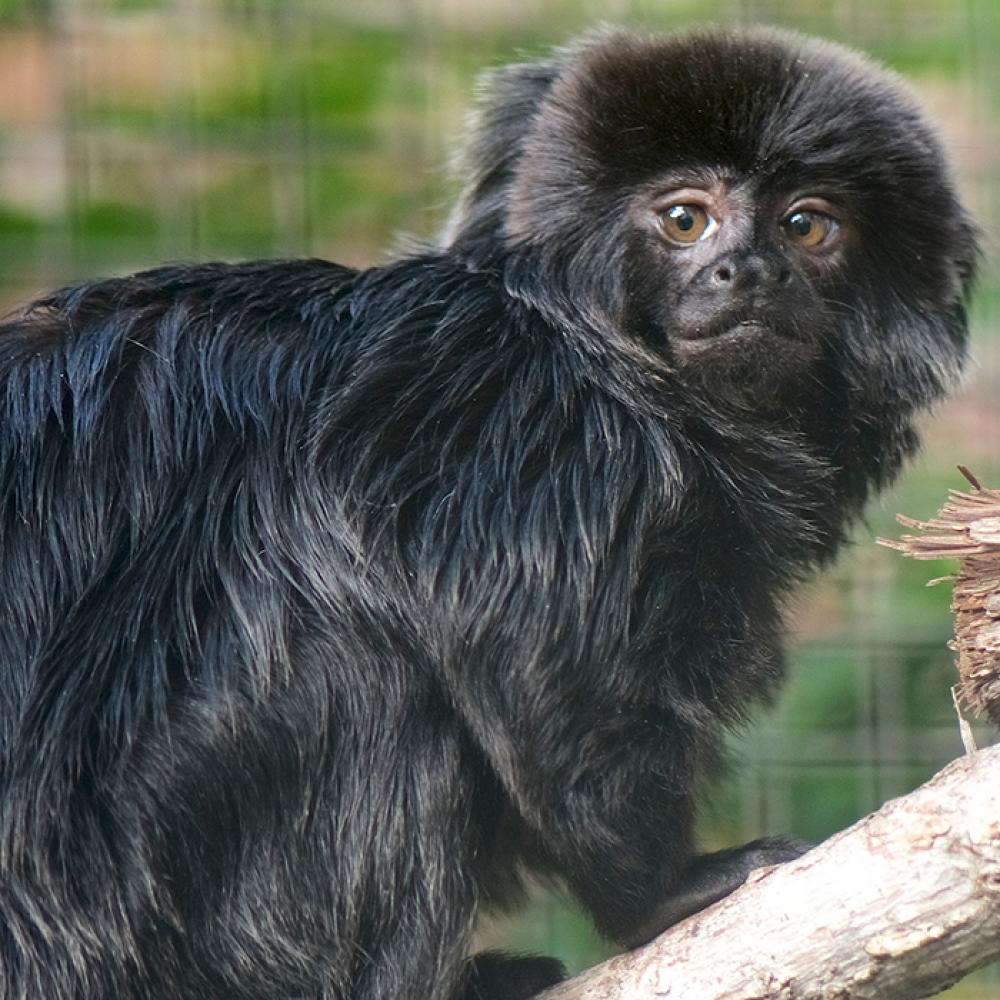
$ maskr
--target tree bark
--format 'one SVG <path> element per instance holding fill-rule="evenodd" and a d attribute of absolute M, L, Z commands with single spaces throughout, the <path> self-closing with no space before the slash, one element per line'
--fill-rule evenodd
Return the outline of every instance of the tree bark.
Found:
<path fill-rule="evenodd" d="M 756 872 L 732 895 L 670 929 L 645 947 L 609 960 L 540 995 L 546 1000 L 870 1000 L 908 1000 L 935 995 L 978 967 L 1000 956 L 1000 748 L 999 744 L 958 759 L 917 790 L 888 804 L 793 862 Z"/>

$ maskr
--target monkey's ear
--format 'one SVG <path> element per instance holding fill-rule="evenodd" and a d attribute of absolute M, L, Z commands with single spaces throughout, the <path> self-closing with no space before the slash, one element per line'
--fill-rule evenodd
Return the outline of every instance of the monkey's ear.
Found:
<path fill-rule="evenodd" d="M 508 189 L 526 137 L 530 132 L 535 117 L 552 84 L 564 70 L 571 57 L 569 50 L 563 50 L 542 61 L 510 65 L 487 71 L 480 76 L 477 85 L 477 106 L 470 118 L 467 141 L 456 160 L 457 173 L 464 178 L 463 190 L 439 238 L 440 245 L 445 247 L 478 242 L 482 239 L 493 242 L 502 237 Z"/>
<path fill-rule="evenodd" d="M 553 51 L 546 59 L 510 65 L 487 71 L 478 78 L 477 104 L 470 118 L 466 141 L 455 161 L 456 173 L 463 178 L 463 190 L 437 242 L 443 248 L 487 249 L 497 246 L 504 236 L 510 189 L 517 166 L 540 111 L 555 82 L 591 48 L 598 47 L 615 38 L 632 38 L 631 33 L 611 24 L 600 25 Z"/>

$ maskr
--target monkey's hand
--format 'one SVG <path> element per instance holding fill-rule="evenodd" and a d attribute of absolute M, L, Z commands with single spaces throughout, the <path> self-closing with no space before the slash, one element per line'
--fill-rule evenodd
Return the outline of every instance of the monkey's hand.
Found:
<path fill-rule="evenodd" d="M 629 946 L 636 947 L 649 941 L 667 928 L 728 895 L 744 883 L 752 871 L 796 859 L 814 846 L 792 838 L 770 837 L 756 840 L 741 846 L 698 856 L 684 869 L 669 896 L 663 900 L 649 918 L 630 935 Z"/>
<path fill-rule="evenodd" d="M 557 959 L 540 956 L 510 956 L 500 952 L 482 952 L 469 960 L 466 985 L 458 1000 L 527 1000 L 548 987 L 562 981 L 566 975 L 565 967 Z"/>

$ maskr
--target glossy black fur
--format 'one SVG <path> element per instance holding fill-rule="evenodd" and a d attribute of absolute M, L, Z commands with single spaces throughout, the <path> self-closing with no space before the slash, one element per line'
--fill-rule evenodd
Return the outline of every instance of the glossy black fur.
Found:
<path fill-rule="evenodd" d="M 494 73 L 469 148 L 466 191 L 439 247 L 360 274 L 320 260 L 171 267 L 60 291 L 30 306 L 0 328 L 0 991 L 5 1000 L 232 1000 L 521 998 L 559 975 L 553 963 L 465 962 L 476 905 L 513 902 L 523 868 L 562 879 L 611 939 L 638 942 L 691 907 L 670 903 L 679 888 L 701 904 L 718 892 L 699 887 L 713 865 L 723 892 L 758 855 L 693 858 L 694 789 L 722 738 L 780 679 L 781 598 L 834 552 L 870 491 L 890 481 L 916 445 L 912 418 L 951 386 L 964 360 L 964 299 L 975 265 L 975 238 L 951 188 L 936 140 L 894 78 L 841 50 L 791 36 L 702 34 L 647 41 L 604 35 L 575 44 L 544 62 Z M 733 357 L 703 371 L 677 362 L 664 295 L 671 282 L 629 225 L 630 198 L 668 171 L 707 169 L 768 184 L 823 188 L 848 206 L 857 229 L 842 268 L 813 287 L 823 306 L 794 321 L 816 356 L 792 364 L 760 356 L 774 390 L 759 407 L 737 387 Z"/>

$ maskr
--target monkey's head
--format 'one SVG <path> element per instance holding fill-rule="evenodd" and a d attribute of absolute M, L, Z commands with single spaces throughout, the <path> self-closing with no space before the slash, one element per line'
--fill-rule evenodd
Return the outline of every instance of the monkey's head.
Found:
<path fill-rule="evenodd" d="M 637 345 L 694 391 L 765 414 L 789 406 L 819 380 L 839 381 L 859 420 L 878 423 L 889 410 L 896 425 L 952 385 L 963 362 L 966 328 L 963 304 L 977 261 L 975 232 L 955 193 L 938 140 L 900 79 L 847 49 L 793 34 L 773 31 L 729 32 L 711 30 L 650 39 L 608 33 L 584 39 L 540 63 L 510 67 L 493 75 L 469 150 L 468 185 L 449 229 L 452 247 L 479 262 L 502 265 L 507 283 L 568 327 L 584 323 L 604 336 Z"/>

